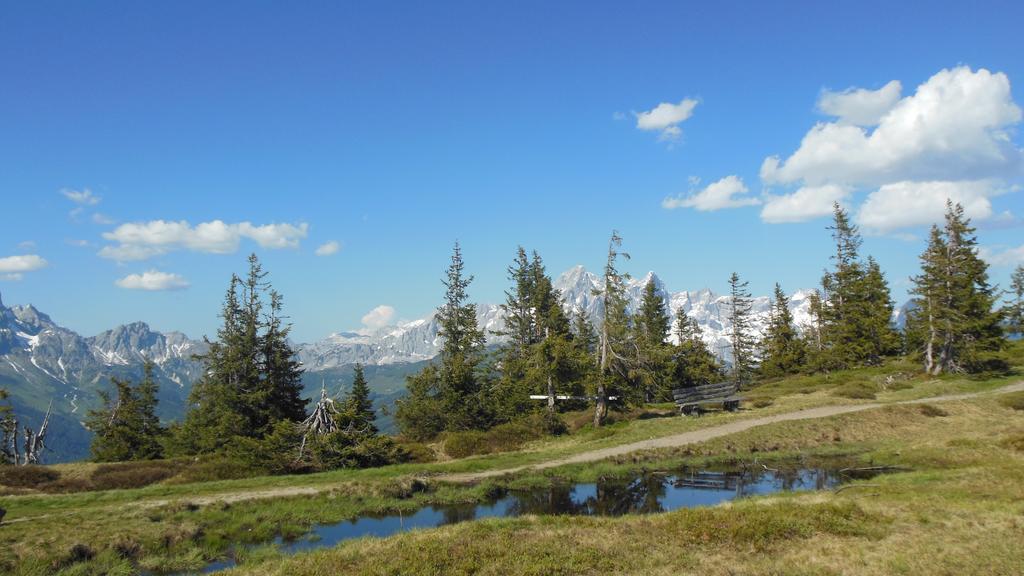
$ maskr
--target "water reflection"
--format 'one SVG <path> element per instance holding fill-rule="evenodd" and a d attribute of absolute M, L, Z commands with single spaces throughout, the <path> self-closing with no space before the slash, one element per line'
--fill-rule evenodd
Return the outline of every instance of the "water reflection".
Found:
<path fill-rule="evenodd" d="M 367 515 L 354 520 L 315 526 L 306 537 L 290 541 L 277 540 L 276 544 L 284 554 L 331 546 L 350 539 L 369 536 L 384 537 L 412 529 L 429 528 L 492 517 L 513 517 L 527 515 L 564 515 L 615 516 L 664 512 L 684 508 L 712 505 L 742 497 L 788 491 L 816 490 L 834 487 L 847 477 L 835 469 L 815 468 L 780 470 L 750 468 L 743 470 L 728 470 L 722 471 L 686 469 L 670 473 L 641 473 L 626 477 L 603 478 L 593 483 L 559 484 L 527 490 L 512 491 L 482 503 L 424 507 L 412 514 Z M 222 570 L 234 564 L 228 559 L 209 565 L 204 573 Z"/>

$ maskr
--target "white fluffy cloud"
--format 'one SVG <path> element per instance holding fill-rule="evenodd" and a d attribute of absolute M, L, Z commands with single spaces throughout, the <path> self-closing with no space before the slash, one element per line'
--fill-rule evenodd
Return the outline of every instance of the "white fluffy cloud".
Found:
<path fill-rule="evenodd" d="M 920 182 L 906 181 L 887 184 L 870 193 L 859 209 L 857 219 L 861 226 L 871 231 L 886 232 L 901 228 L 933 224 L 943 220 L 947 198 L 962 205 L 967 216 L 976 220 L 986 219 L 992 215 L 992 205 L 989 197 L 997 193 L 999 187 L 992 180 L 958 182 L 940 181 Z"/>
<path fill-rule="evenodd" d="M 162 291 L 181 290 L 190 286 L 189 282 L 181 276 L 176 274 L 163 272 L 156 270 L 150 270 L 140 274 L 131 274 L 115 281 L 116 285 L 125 289 L 151 291 Z"/>
<path fill-rule="evenodd" d="M 842 202 L 849 194 L 849 190 L 845 187 L 833 184 L 827 184 L 822 186 L 805 186 L 790 194 L 775 196 L 768 195 L 760 215 L 763 221 L 770 223 L 784 223 L 799 222 L 831 214 L 835 202 Z"/>
<path fill-rule="evenodd" d="M 677 104 L 667 103 L 661 103 L 653 109 L 633 114 L 637 119 L 636 127 L 641 130 L 660 132 L 659 140 L 675 140 L 682 134 L 679 125 L 691 117 L 698 102 L 693 99 L 684 99 Z"/>
<path fill-rule="evenodd" d="M 843 123 L 861 126 L 872 126 L 877 125 L 885 114 L 891 110 L 900 99 L 902 86 L 899 81 L 893 80 L 878 90 L 852 89 L 841 92 L 824 91 L 821 95 L 818 102 L 818 109 L 825 114 L 836 117 Z"/>
<path fill-rule="evenodd" d="M 315 251 L 315 255 L 320 256 L 327 256 L 332 255 L 340 251 L 341 247 L 340 243 L 337 241 L 329 241 L 317 247 Z"/>
<path fill-rule="evenodd" d="M 46 267 L 49 263 L 40 256 L 32 254 L 18 255 L 0 258 L 0 279 L 11 280 L 21 280 L 24 273 L 34 271 Z"/>
<path fill-rule="evenodd" d="M 297 247 L 301 239 L 307 236 L 308 224 L 270 224 L 259 226 L 246 222 L 231 224 L 218 220 L 201 223 L 193 227 L 186 221 L 173 221 L 156 220 L 148 222 L 122 224 L 112 231 L 103 234 L 104 239 L 117 243 L 103 247 L 99 252 L 100 256 L 121 261 L 142 260 L 176 250 L 189 250 L 199 252 L 223 254 L 236 252 L 242 238 L 248 238 L 258 243 L 261 247 L 276 249 Z"/>
<path fill-rule="evenodd" d="M 363 325 L 368 329 L 373 330 L 379 329 L 388 326 L 395 316 L 395 310 L 392 306 L 386 305 L 381 305 L 376 307 L 363 316 L 361 320 Z"/>
<path fill-rule="evenodd" d="M 1011 99 L 1009 81 L 1005 74 L 959 67 L 951 70 L 942 70 L 919 87 L 915 94 L 902 99 L 884 116 L 873 130 L 842 123 L 819 123 L 807 133 L 797 151 L 783 161 L 776 157 L 767 158 L 762 165 L 761 175 L 764 182 L 785 184 L 800 182 L 809 185 L 836 182 L 853 185 L 874 185 L 903 180 L 958 180 L 1021 174 L 1024 167 L 1024 153 L 1010 141 L 1008 129 L 1021 120 L 1022 111 Z"/>
<path fill-rule="evenodd" d="M 693 208 L 699 211 L 712 211 L 760 204 L 760 200 L 754 197 L 742 196 L 747 193 L 748 189 L 739 176 L 731 175 L 710 184 L 698 192 L 685 197 L 668 197 L 663 200 L 662 205 L 665 209 L 686 208 Z"/>
<path fill-rule="evenodd" d="M 977 214 L 992 214 L 986 199 L 1006 188 L 998 183 L 1024 174 L 1024 151 L 1011 141 L 1013 127 L 1021 121 L 1022 113 L 1011 97 L 1009 79 L 1002 73 L 959 67 L 941 70 L 919 86 L 913 94 L 900 99 L 900 83 L 893 81 L 876 91 L 851 89 L 841 93 L 825 92 L 817 103 L 821 111 L 837 117 L 837 121 L 817 123 L 804 137 L 798 149 L 787 158 L 767 157 L 762 164 L 760 175 L 766 185 L 800 186 L 795 193 L 771 197 L 762 213 L 767 221 L 799 221 L 796 215 L 802 212 L 805 219 L 826 214 L 839 186 L 848 193 L 856 190 L 875 189 L 861 212 L 864 226 L 885 230 L 917 225 L 929 219 L 908 212 L 932 213 L 945 207 L 944 191 L 971 201 Z M 896 214 L 884 215 L 879 212 L 883 208 Z M 976 184 L 982 181 L 991 183 L 986 188 Z M 784 212 L 793 216 L 778 220 Z M 803 211 L 798 204 L 809 204 Z M 783 210 L 784 205 L 797 211 Z M 824 196 L 814 197 L 815 190 Z"/>
<path fill-rule="evenodd" d="M 83 206 L 93 206 L 99 204 L 102 198 L 94 194 L 91 190 L 87 188 L 80 190 L 75 190 L 66 188 L 59 191 L 61 194 L 76 204 Z"/>
<path fill-rule="evenodd" d="M 1000 248 L 982 247 L 980 250 L 980 256 L 989 263 L 995 266 L 1013 267 L 1019 264 L 1024 264 L 1024 245 L 1012 248 Z"/>

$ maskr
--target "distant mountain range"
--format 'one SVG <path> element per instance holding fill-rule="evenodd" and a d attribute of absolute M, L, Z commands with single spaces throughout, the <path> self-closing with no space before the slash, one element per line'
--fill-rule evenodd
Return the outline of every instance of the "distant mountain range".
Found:
<path fill-rule="evenodd" d="M 138 321 L 86 338 L 60 325 L 31 305 L 6 307 L 0 299 L 0 387 L 8 390 L 21 418 L 36 426 L 49 403 L 53 401 L 49 461 L 73 460 L 88 454 L 89 432 L 80 424 L 88 409 L 98 404 L 98 389 L 109 387 L 111 376 L 139 379 L 146 359 L 154 362 L 160 387 L 160 417 L 170 421 L 182 416 L 189 392 L 202 373 L 203 365 L 193 357 L 207 352 L 206 342 L 190 339 L 180 332 L 159 333 Z M 434 314 L 427 317 L 370 332 L 338 332 L 320 341 L 297 346 L 299 358 L 306 370 L 305 381 L 308 398 L 317 393 L 321 385 L 338 394 L 350 384 L 352 365 L 364 363 L 378 406 L 389 404 L 404 392 L 404 377 L 438 354 L 441 343 Z M 627 290 L 631 309 L 637 309 L 646 283 L 651 279 L 668 302 L 673 319 L 680 310 L 697 321 L 711 350 L 728 362 L 728 297 L 716 295 L 709 290 L 669 292 L 657 276 L 650 272 L 642 278 L 627 280 Z M 577 266 L 560 275 L 553 284 L 561 293 L 567 312 L 583 311 L 598 326 L 602 310 L 595 292 L 600 286 L 600 277 Z M 499 344 L 502 338 L 496 335 L 504 326 L 502 310 L 498 304 L 479 304 L 478 323 L 488 333 L 489 344 Z M 809 321 L 807 291 L 797 291 L 788 302 L 798 325 Z M 756 297 L 753 303 L 755 331 L 764 329 L 770 307 L 769 297 Z"/>
<path fill-rule="evenodd" d="M 299 356 L 305 366 L 312 371 L 360 362 L 367 364 L 384 364 L 419 361 L 432 358 L 441 350 L 437 322 L 433 314 L 428 317 L 387 327 L 371 332 L 341 332 L 333 334 L 318 342 L 300 345 Z M 725 360 L 729 361 L 728 336 L 731 326 L 728 317 L 728 297 L 715 295 L 711 290 L 669 292 L 662 281 L 652 272 L 641 278 L 627 280 L 627 292 L 631 310 L 638 308 L 646 282 L 653 280 L 658 290 L 668 303 L 673 321 L 679 310 L 696 319 L 711 350 Z M 600 298 L 594 294 L 601 286 L 601 278 L 579 265 L 559 275 L 553 286 L 561 292 L 564 307 L 569 312 L 583 311 L 595 325 L 599 325 L 602 311 Z M 479 304 L 477 308 L 477 323 L 487 331 L 489 342 L 498 344 L 502 338 L 494 334 L 504 328 L 502 311 L 498 304 Z M 790 296 L 789 305 L 798 326 L 810 320 L 807 297 L 811 291 L 798 291 Z M 754 330 L 762 330 L 766 325 L 770 308 L 770 298 L 758 297 L 753 300 Z"/>

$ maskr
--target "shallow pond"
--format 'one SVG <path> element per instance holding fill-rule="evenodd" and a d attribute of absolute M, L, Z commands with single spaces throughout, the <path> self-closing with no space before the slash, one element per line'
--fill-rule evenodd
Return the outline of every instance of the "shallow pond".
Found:
<path fill-rule="evenodd" d="M 363 537 L 386 537 L 407 530 L 429 528 L 492 517 L 513 517 L 525 515 L 568 515 L 611 516 L 654 513 L 715 504 L 743 497 L 789 491 L 819 490 L 834 487 L 843 482 L 864 475 L 836 468 L 806 468 L 791 470 L 770 470 L 757 465 L 755 469 L 724 471 L 693 470 L 688 469 L 666 473 L 640 473 L 628 477 L 604 479 L 594 483 L 569 483 L 525 490 L 516 490 L 482 503 L 425 507 L 412 514 L 368 515 L 352 520 L 314 526 L 308 534 L 296 540 L 277 539 L 275 543 L 283 555 L 333 546 L 346 540 Z M 210 573 L 235 566 L 233 558 L 210 563 L 201 573 Z"/>

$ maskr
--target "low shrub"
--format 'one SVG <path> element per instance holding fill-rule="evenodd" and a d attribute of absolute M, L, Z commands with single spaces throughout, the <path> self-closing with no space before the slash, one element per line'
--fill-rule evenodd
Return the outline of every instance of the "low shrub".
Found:
<path fill-rule="evenodd" d="M 308 447 L 308 462 L 313 470 L 321 471 L 342 468 L 361 468 L 382 466 L 402 460 L 404 455 L 391 437 L 348 432 L 343 430 L 329 434 L 321 438 L 312 439 Z"/>
<path fill-rule="evenodd" d="M 0 466 L 0 484 L 10 487 L 17 488 L 23 488 L 42 489 L 42 486 L 57 481 L 61 476 L 60 472 L 44 466 L 34 465 L 27 465 L 25 466 Z"/>
<path fill-rule="evenodd" d="M 1016 410 L 1024 411 L 1024 392 L 1018 392 L 1014 393 L 1002 395 L 999 401 L 1003 406 Z"/>
<path fill-rule="evenodd" d="M 450 432 L 444 435 L 443 451 L 450 457 L 455 458 L 519 450 L 525 443 L 548 436 L 566 433 L 568 428 L 562 419 L 556 414 L 550 414 L 545 411 L 529 415 L 519 420 L 498 425 L 486 431 L 472 431 Z"/>
<path fill-rule="evenodd" d="M 41 490 L 48 493 L 68 493 L 90 491 L 96 489 L 88 478 L 76 477 L 66 477 L 62 476 L 60 479 L 40 486 Z"/>
<path fill-rule="evenodd" d="M 258 475 L 262 472 L 251 468 L 247 465 L 224 456 L 215 456 L 194 463 L 186 467 L 176 476 L 167 481 L 172 484 L 178 484 L 224 480 L 239 479 Z"/>
<path fill-rule="evenodd" d="M 473 455 L 487 453 L 485 438 L 485 433 L 480 431 L 463 431 L 459 432 L 449 432 L 444 435 L 443 449 L 446 455 L 452 458 L 461 458 Z"/>
<path fill-rule="evenodd" d="M 397 449 L 401 452 L 401 459 L 404 462 L 421 463 L 427 463 L 436 461 L 438 455 L 428 445 L 418 442 L 402 442 L 397 445 Z"/>
<path fill-rule="evenodd" d="M 852 399 L 875 399 L 877 391 L 876 386 L 867 382 L 859 381 L 855 381 L 844 384 L 836 388 L 833 393 L 836 396 Z"/>
<path fill-rule="evenodd" d="M 94 489 L 99 490 L 124 489 L 139 488 L 160 482 L 174 476 L 178 473 L 179 466 L 162 462 L 124 462 L 126 463 L 108 464 L 100 466 L 92 473 L 90 479 Z"/>
<path fill-rule="evenodd" d="M 55 571 L 59 571 L 75 564 L 91 560 L 96 556 L 96 552 L 89 546 L 82 544 L 75 544 L 64 554 L 52 561 L 51 568 Z"/>
<path fill-rule="evenodd" d="M 927 417 L 944 417 L 949 416 L 949 413 L 945 410 L 936 406 L 929 404 L 923 404 L 919 406 L 919 412 L 923 415 Z"/>

